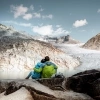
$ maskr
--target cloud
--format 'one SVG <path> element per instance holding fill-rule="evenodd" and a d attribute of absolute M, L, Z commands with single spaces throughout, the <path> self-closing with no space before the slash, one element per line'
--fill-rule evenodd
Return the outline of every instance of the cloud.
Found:
<path fill-rule="evenodd" d="M 36 18 L 41 18 L 41 14 L 39 13 L 33 13 L 33 17 Z"/>
<path fill-rule="evenodd" d="M 6 23 L 13 24 L 26 27 L 30 27 L 34 33 L 37 33 L 41 35 L 45 35 L 56 36 L 60 36 L 65 35 L 70 33 L 72 33 L 68 31 L 63 29 L 59 24 L 59 27 L 56 27 L 55 31 L 52 25 L 45 25 L 41 24 L 38 26 L 34 26 L 30 23 L 20 23 L 22 22 L 19 23 L 15 21 L 9 20 L 11 21 L 2 21 L 2 23 Z M 56 26 L 58 26 L 57 24 Z"/>
<path fill-rule="evenodd" d="M 30 7 L 30 10 L 34 10 L 34 6 L 32 4 Z"/>
<path fill-rule="evenodd" d="M 54 34 L 57 35 L 65 35 L 70 33 L 70 32 L 63 29 L 63 28 L 60 27 L 54 31 Z"/>
<path fill-rule="evenodd" d="M 32 27 L 32 24 L 30 23 L 19 23 L 20 26 L 28 27 Z"/>
<path fill-rule="evenodd" d="M 77 28 L 78 27 L 84 26 L 85 25 L 89 23 L 86 21 L 86 19 L 82 20 L 78 20 L 74 22 L 76 23 L 73 23 L 73 26 Z"/>
<path fill-rule="evenodd" d="M 99 8 L 97 12 L 100 13 L 100 9 Z"/>
<path fill-rule="evenodd" d="M 31 10 L 33 11 L 34 10 L 34 6 L 32 5 L 29 7 L 22 6 L 24 5 L 22 4 L 18 6 L 11 5 L 10 7 L 11 11 L 14 15 L 14 18 L 22 17 L 23 19 L 28 20 L 32 19 L 33 18 L 39 18 L 46 19 L 47 18 L 52 19 L 53 17 L 53 15 L 52 14 L 46 15 L 41 15 L 40 11 L 41 12 L 45 10 L 42 8 L 40 8 L 40 10 L 36 12 L 32 13 L 28 12 Z"/>
<path fill-rule="evenodd" d="M 39 11 L 41 12 L 45 10 L 43 9 L 42 7 Z"/>
<path fill-rule="evenodd" d="M 52 26 L 53 25 L 48 25 L 46 26 L 40 26 L 40 27 L 38 26 L 34 26 L 33 28 L 33 32 L 43 35 L 48 35 L 52 34 L 53 31 Z"/>
<path fill-rule="evenodd" d="M 14 14 L 14 17 L 17 18 L 17 17 L 25 15 L 25 13 L 29 10 L 27 9 L 29 8 L 25 7 L 21 4 L 20 6 L 16 6 L 12 5 L 10 6 L 11 8 L 11 12 L 15 13 Z"/>
<path fill-rule="evenodd" d="M 85 32 L 87 30 L 78 30 L 81 32 Z"/>
<path fill-rule="evenodd" d="M 23 20 L 24 19 L 28 20 L 32 18 L 32 14 L 26 14 L 23 16 Z"/>
<path fill-rule="evenodd" d="M 43 19 L 47 18 L 52 19 L 53 17 L 53 15 L 51 14 L 47 15 L 43 15 L 42 17 Z"/>
<path fill-rule="evenodd" d="M 71 32 L 64 30 L 64 29 L 60 27 L 55 30 L 54 30 L 52 25 L 47 25 L 43 26 L 33 26 L 33 32 L 37 33 L 41 35 L 49 35 L 53 36 L 64 35 L 69 34 Z"/>
<path fill-rule="evenodd" d="M 61 27 L 61 25 L 56 25 L 57 28 Z"/>
<path fill-rule="evenodd" d="M 1 22 L 6 23 L 13 24 L 26 27 L 32 27 L 32 24 L 30 23 L 19 23 L 15 21 L 3 21 Z"/>
<path fill-rule="evenodd" d="M 47 18 L 52 19 L 53 17 L 53 15 L 49 14 L 51 15 L 41 15 L 41 13 L 39 13 L 35 12 L 34 14 L 33 12 L 33 18 L 41 18 L 46 19 Z"/>

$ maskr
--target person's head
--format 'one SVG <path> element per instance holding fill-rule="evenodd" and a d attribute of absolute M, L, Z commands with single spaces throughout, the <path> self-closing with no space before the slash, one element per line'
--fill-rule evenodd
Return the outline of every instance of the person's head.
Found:
<path fill-rule="evenodd" d="M 42 58 L 41 63 L 45 63 L 45 59 L 43 59 Z"/>
<path fill-rule="evenodd" d="M 49 61 L 50 60 L 49 56 L 46 56 L 45 59 L 45 61 Z"/>

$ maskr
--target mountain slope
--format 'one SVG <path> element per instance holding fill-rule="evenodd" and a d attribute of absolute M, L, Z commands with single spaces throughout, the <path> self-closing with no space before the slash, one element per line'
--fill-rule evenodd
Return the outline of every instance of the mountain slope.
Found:
<path fill-rule="evenodd" d="M 0 37 L 3 37 L 8 36 L 12 38 L 19 38 L 30 39 L 34 38 L 32 36 L 27 34 L 28 33 L 23 32 L 20 32 L 16 30 L 12 27 L 11 26 L 7 26 L 0 24 Z"/>
<path fill-rule="evenodd" d="M 100 50 L 100 33 L 98 34 L 97 35 L 93 37 L 85 43 L 82 47 L 88 49 Z"/>
<path fill-rule="evenodd" d="M 65 36 L 64 36 L 59 39 L 58 38 L 58 42 L 60 42 L 70 44 L 75 44 L 80 43 L 80 42 L 74 39 L 69 35 Z"/>
<path fill-rule="evenodd" d="M 48 43 L 39 41 L 38 40 L 30 39 L 30 35 L 28 39 L 28 35 L 26 40 L 26 38 L 21 38 L 20 35 L 21 34 L 19 31 L 19 36 L 16 38 L 12 38 L 14 37 L 13 35 L 7 36 L 8 33 L 9 35 L 9 31 L 7 31 L 6 28 L 3 28 L 4 32 L 6 29 L 6 33 L 5 31 L 6 36 L 1 36 L 0 41 L 0 78 L 7 79 L 12 78 L 16 79 L 17 78 L 25 78 L 25 72 L 28 71 L 33 70 L 33 68 L 37 62 L 41 60 L 43 58 L 48 55 L 51 59 L 52 62 L 56 63 L 59 68 L 58 71 L 61 71 L 61 68 L 64 71 L 70 69 L 71 69 L 79 65 L 79 61 L 78 60 L 71 57 L 66 54 L 62 51 L 60 50 Z M 12 29 L 10 29 L 12 32 L 13 33 Z M 65 73 L 66 75 L 66 72 Z"/>

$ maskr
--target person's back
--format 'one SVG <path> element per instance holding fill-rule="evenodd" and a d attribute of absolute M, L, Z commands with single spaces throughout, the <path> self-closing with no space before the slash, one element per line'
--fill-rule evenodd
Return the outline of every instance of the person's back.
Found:
<path fill-rule="evenodd" d="M 41 78 L 41 74 L 43 66 L 45 66 L 45 62 L 44 64 L 45 60 L 43 58 L 40 63 L 39 61 L 36 65 L 35 64 L 34 71 L 31 71 L 27 77 L 25 78 L 28 79 L 31 75 L 32 79 L 36 79 Z"/>
<path fill-rule="evenodd" d="M 46 64 L 43 68 L 42 71 L 42 78 L 51 78 L 51 76 L 57 72 L 57 68 L 58 68 L 55 64 L 49 61 L 50 59 L 47 55 L 45 58 L 46 63 L 45 61 L 45 65 Z"/>
<path fill-rule="evenodd" d="M 41 62 L 38 62 L 34 68 L 34 75 L 32 75 L 33 80 L 35 78 L 40 78 L 41 76 L 41 74 L 43 66 L 45 66 L 45 64 Z"/>

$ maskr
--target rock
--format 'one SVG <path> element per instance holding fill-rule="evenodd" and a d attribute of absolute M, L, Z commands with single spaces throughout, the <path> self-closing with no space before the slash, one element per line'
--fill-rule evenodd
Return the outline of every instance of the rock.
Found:
<path fill-rule="evenodd" d="M 52 78 L 44 79 L 46 78 L 42 79 L 38 79 L 37 81 L 44 85 L 49 87 L 50 89 L 54 90 L 58 90 L 65 91 L 66 89 L 64 85 L 66 84 L 62 84 L 66 81 L 65 80 L 64 78 Z"/>
<path fill-rule="evenodd" d="M 70 89 L 76 92 L 83 93 L 87 94 L 94 98 L 95 98 L 95 97 L 100 95 L 100 85 L 99 87 L 100 83 L 100 79 L 99 81 L 100 75 L 100 71 L 96 70 L 88 70 L 88 71 L 77 73 L 79 74 L 73 75 L 73 76 L 68 78 L 66 82 L 66 88 L 69 89 Z"/>
<path fill-rule="evenodd" d="M 48 87 L 41 84 L 35 80 L 31 80 L 29 79 L 27 80 L 0 80 L 1 83 L 4 84 L 2 88 L 5 87 L 4 92 L 3 90 L 0 94 L 0 98 L 1 97 L 3 98 L 1 99 L 0 100 L 21 100 L 19 99 L 24 100 L 93 100 L 90 96 L 83 94 L 77 93 L 72 91 L 64 90 L 66 91 L 59 90 L 61 91 L 55 90 L 53 90 L 49 88 Z M 47 79 L 43 79 L 43 82 L 42 79 L 39 81 L 46 83 L 44 84 L 48 84 L 48 86 L 50 86 L 49 84 L 53 83 L 52 84 L 52 86 L 54 81 L 55 86 L 57 84 L 62 84 L 62 81 L 64 80 L 59 79 L 59 82 L 58 79 L 54 80 L 53 78 L 53 82 L 51 78 L 51 80 Z M 28 98 L 26 99 L 21 99 L 23 94 L 24 97 L 24 98 Z M 15 98 L 18 97 L 18 99 Z M 56 82 L 58 81 L 58 83 Z M 21 92 L 22 94 L 20 94 Z M 24 92 L 25 91 L 27 92 Z M 30 98 L 32 99 L 29 99 Z"/>
<path fill-rule="evenodd" d="M 0 94 L 0 100 L 34 100 L 31 95 L 30 92 L 25 88 L 23 87 L 18 90 L 8 95 L 4 95 L 4 92 Z"/>
<path fill-rule="evenodd" d="M 100 100 L 100 78 L 99 78 L 93 82 L 90 86 L 89 92 L 88 93 L 89 95 L 94 97 L 96 100 Z"/>
<path fill-rule="evenodd" d="M 60 43 L 73 44 L 75 44 L 80 43 L 80 42 L 74 39 L 69 35 L 67 35 L 65 36 L 59 37 L 56 42 L 59 43 Z"/>
<path fill-rule="evenodd" d="M 0 93 L 4 92 L 6 90 L 7 86 L 8 83 L 6 82 L 0 82 Z"/>
<path fill-rule="evenodd" d="M 39 83 L 35 81 L 32 82 L 32 81 L 29 82 L 29 81 L 25 81 L 23 82 L 23 81 L 9 81 L 9 82 L 7 82 L 8 83 L 6 89 L 5 89 L 5 93 L 4 93 L 5 95 L 9 95 L 9 94 L 13 93 L 19 90 L 20 88 L 25 87 L 30 93 L 33 98 L 33 100 L 40 100 L 41 99 L 41 100 L 64 100 L 63 98 L 58 98 L 54 95 L 52 93 L 50 94 L 49 89 L 48 89 L 48 92 L 46 91 L 47 90 L 46 88 L 44 88 L 45 89 L 45 92 L 43 92 L 44 90 L 43 91 L 41 91 L 41 88 L 43 88 L 44 86 L 42 87 L 42 85 L 39 85 Z M 41 88 L 39 89 L 39 88 L 36 88 L 36 87 L 34 88 L 34 85 L 37 86 L 38 83 L 38 87 L 40 86 Z M 32 86 L 29 85 L 30 82 L 31 84 L 34 83 L 34 85 Z M 2 84 L 4 84 L 2 83 Z M 35 83 L 36 82 L 36 83 Z M 52 91 L 52 90 L 51 91 Z"/>

